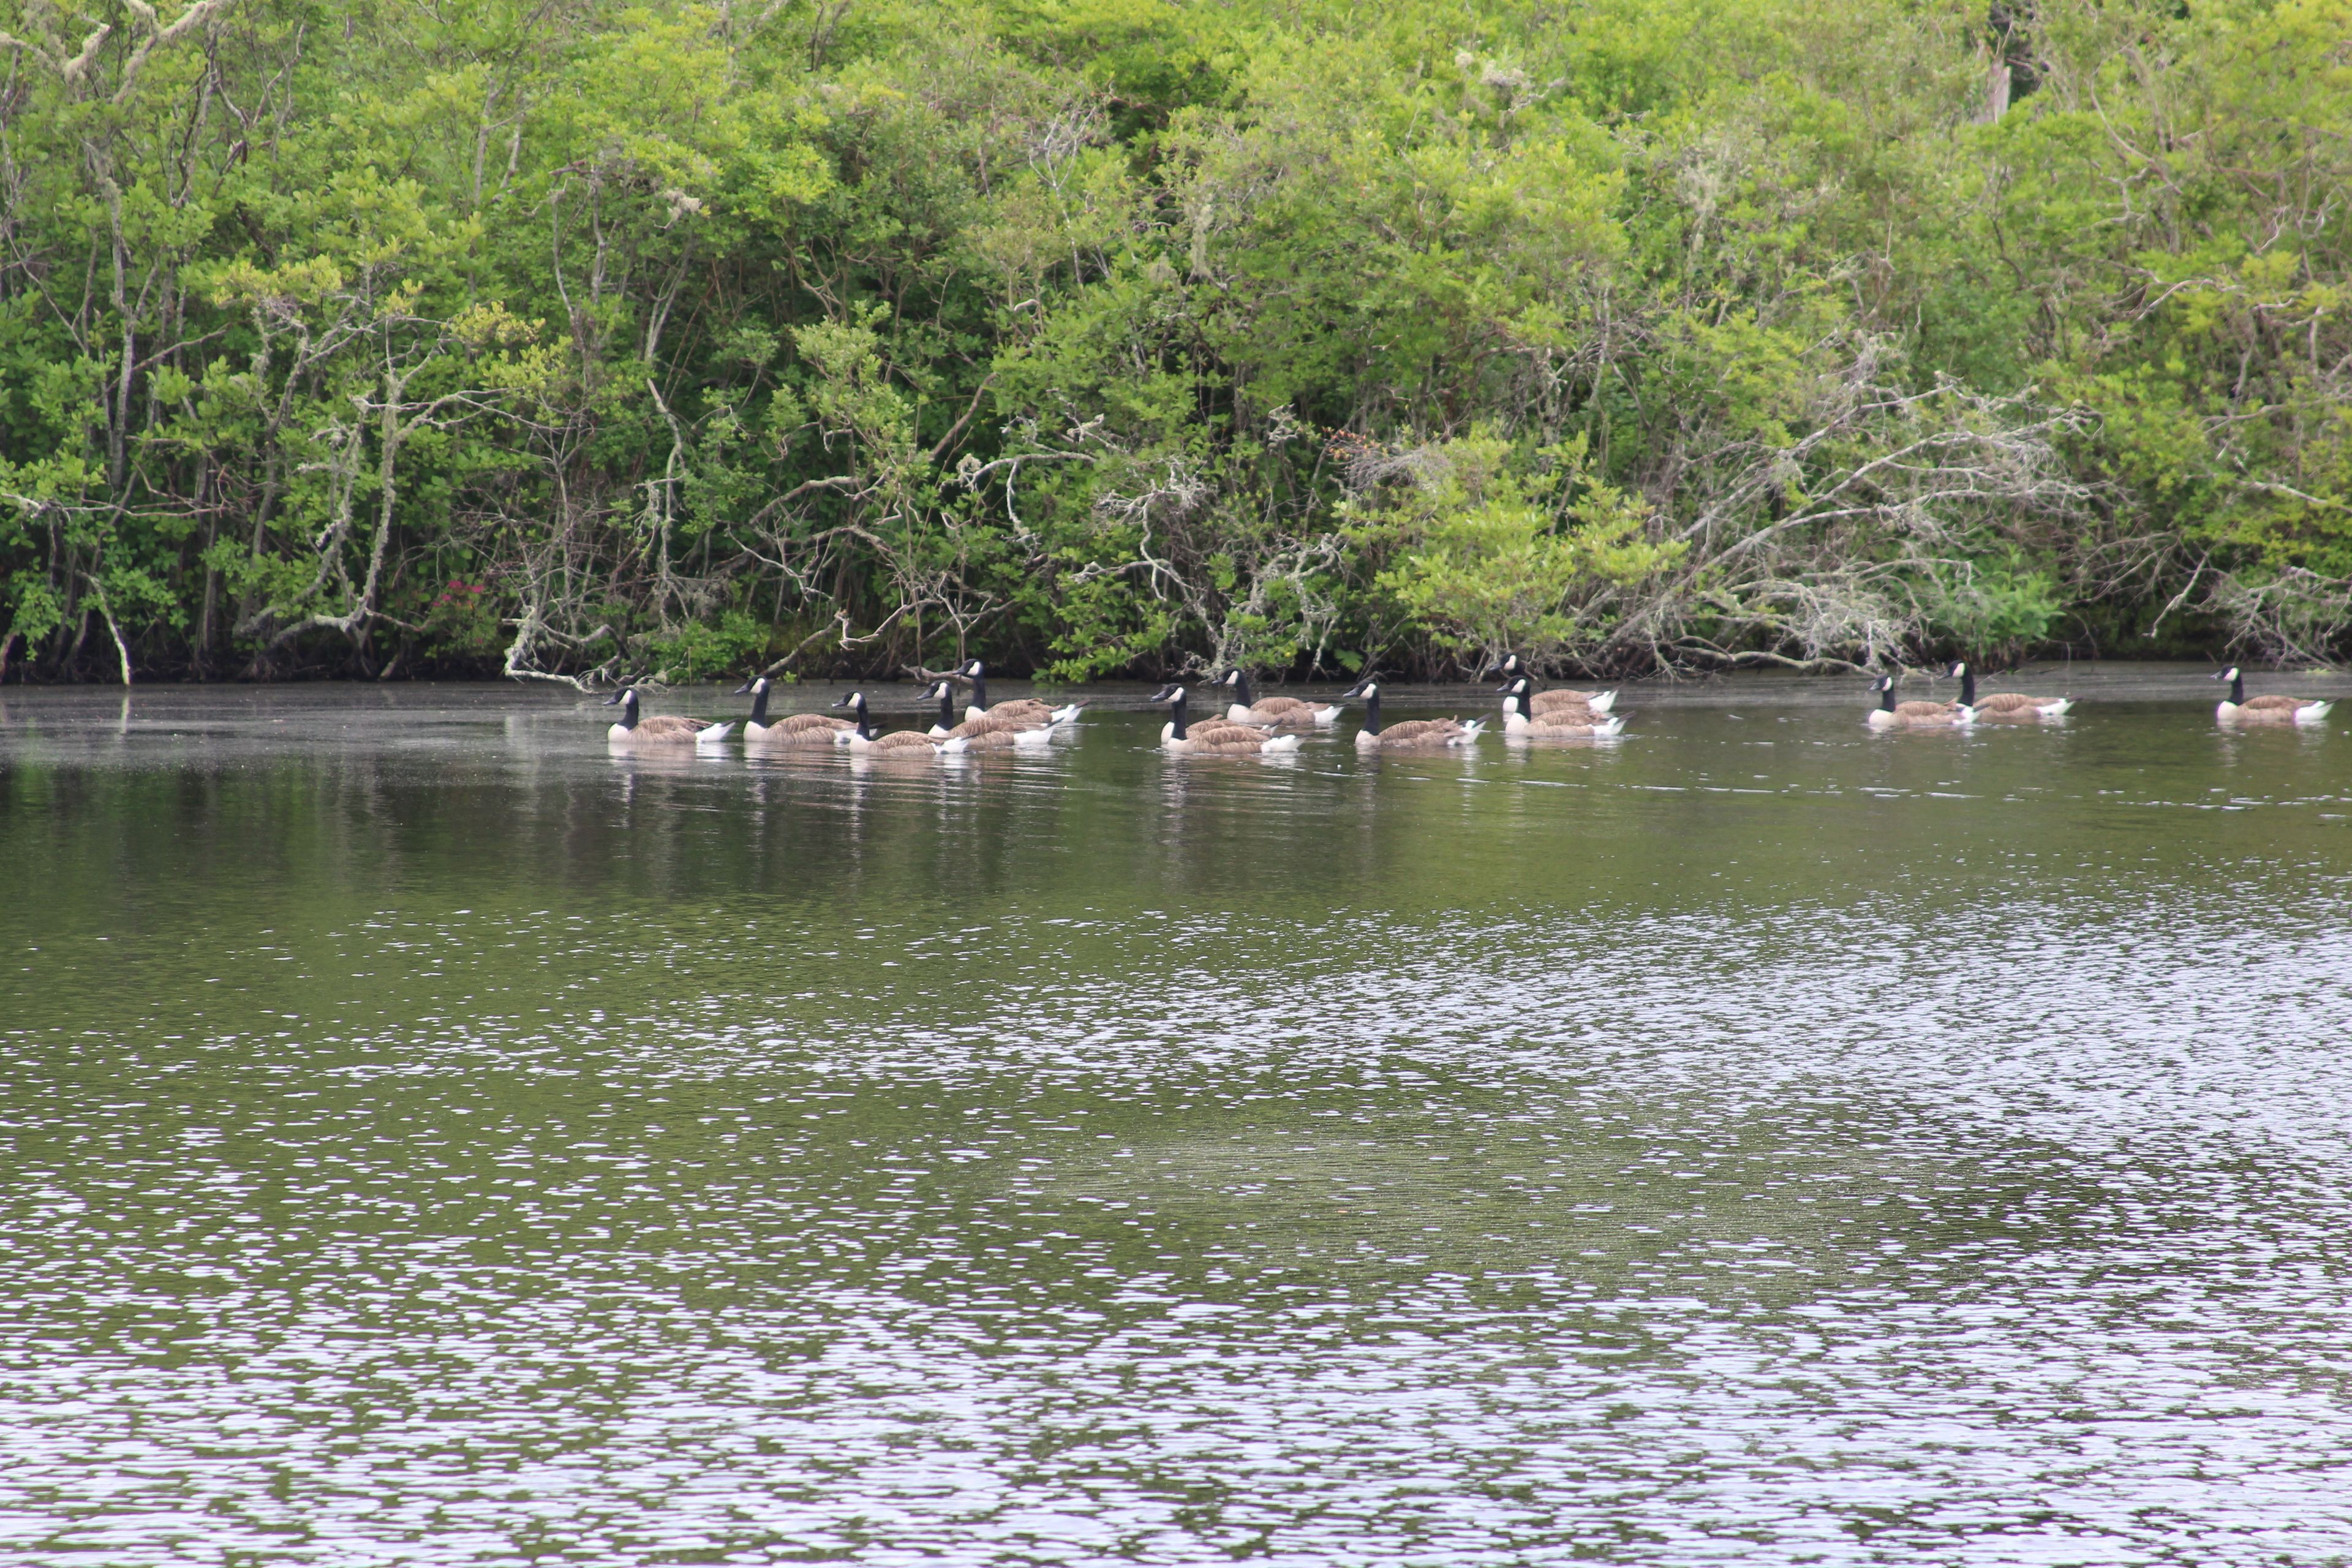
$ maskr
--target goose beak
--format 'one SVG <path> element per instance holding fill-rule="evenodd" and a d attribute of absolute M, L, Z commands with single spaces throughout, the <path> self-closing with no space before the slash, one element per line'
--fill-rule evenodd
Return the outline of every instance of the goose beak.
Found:
<path fill-rule="evenodd" d="M 626 695 L 625 689 L 606 699 L 602 705 L 606 706 L 614 706 L 622 704 Z"/>
<path fill-rule="evenodd" d="M 845 697 L 835 700 L 828 705 L 832 710 L 844 710 L 852 706 L 850 698 Z"/>
<path fill-rule="evenodd" d="M 734 689 L 731 695 L 739 696 L 750 693 L 753 690 L 754 682 L 748 681 Z"/>

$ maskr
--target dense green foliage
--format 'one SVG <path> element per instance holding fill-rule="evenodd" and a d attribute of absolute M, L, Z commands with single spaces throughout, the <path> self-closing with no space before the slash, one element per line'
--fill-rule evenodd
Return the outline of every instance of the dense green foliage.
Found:
<path fill-rule="evenodd" d="M 2352 410 L 2346 207 L 2352 183 L 2352 0 L 2051 0 L 2032 13 L 1967 0 L 1403 0 L 1376 8 L 1278 0 L 773 0 L 769 5 L 205 0 L 182 7 L 0 0 L 0 666 L 52 676 L 499 669 L 525 674 L 879 667 L 973 652 L 1067 677 L 1244 658 L 1271 668 L 1447 662 L 1507 642 L 1556 665 L 1912 657 L 2068 641 L 2114 652 L 2230 643 L 2283 657 L 2326 657 L 2352 621 Z"/>

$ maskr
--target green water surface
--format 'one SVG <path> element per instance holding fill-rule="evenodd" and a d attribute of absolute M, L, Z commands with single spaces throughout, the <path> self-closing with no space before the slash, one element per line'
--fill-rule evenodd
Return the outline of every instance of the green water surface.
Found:
<path fill-rule="evenodd" d="M 1767 680 L 1628 688 L 1618 742 L 1364 760 L 1339 730 L 1280 762 L 1166 757 L 1137 690 L 1108 690 L 1045 752 L 906 766 L 808 756 L 614 757 L 590 700 L 504 688 L 18 691 L 0 701 L 0 1560 L 28 1564 L 854 1563 L 2323 1563 L 2352 1560 L 2352 1147 L 2351 736 L 2218 730 L 2201 672 L 2150 667 L 2038 673 L 2081 700 L 2063 725 L 1873 735 L 1858 682 Z M 1404 712 L 1486 711 L 1489 692 L 1389 693 Z M 665 695 L 656 710 L 725 711 L 709 690 Z"/>

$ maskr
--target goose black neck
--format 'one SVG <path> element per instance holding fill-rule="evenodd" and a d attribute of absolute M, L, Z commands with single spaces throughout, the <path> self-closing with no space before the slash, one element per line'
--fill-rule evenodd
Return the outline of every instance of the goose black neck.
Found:
<path fill-rule="evenodd" d="M 942 728 L 953 729 L 957 723 L 952 706 L 953 687 L 951 682 L 943 681 L 940 688 L 940 723 Z"/>
<path fill-rule="evenodd" d="M 623 710 L 620 724 L 623 729 L 632 731 L 637 727 L 639 716 L 639 702 L 633 690 L 625 696 L 621 705 Z"/>
<path fill-rule="evenodd" d="M 1366 695 L 1365 721 L 1364 725 L 1365 731 L 1377 736 L 1381 731 L 1381 722 L 1380 710 L 1380 697 L 1376 688 Z"/>
<path fill-rule="evenodd" d="M 1962 664 L 1960 701 L 1963 706 L 1974 706 L 1976 699 L 1976 683 L 1972 666 Z"/>
<path fill-rule="evenodd" d="M 2242 706 L 2245 700 L 2243 689 L 2243 680 L 2242 672 L 2233 672 L 2230 690 L 2230 700 L 2234 705 Z"/>
<path fill-rule="evenodd" d="M 1885 711 L 1893 712 L 1895 707 L 1891 682 L 1880 686 L 1880 709 Z"/>
<path fill-rule="evenodd" d="M 1246 672 L 1236 668 L 1234 686 L 1235 700 L 1244 708 L 1254 707 L 1254 697 Z"/>
<path fill-rule="evenodd" d="M 1531 723 L 1533 716 L 1531 699 L 1531 688 L 1525 685 L 1517 685 L 1512 694 L 1519 716 Z"/>
<path fill-rule="evenodd" d="M 866 700 L 860 692 L 855 702 L 854 709 L 856 719 L 856 733 L 860 738 L 871 742 L 874 738 Z"/>
<path fill-rule="evenodd" d="M 770 689 L 764 684 L 754 688 L 754 700 L 749 721 L 751 726 L 764 726 L 767 721 Z"/>
<path fill-rule="evenodd" d="M 1170 738 L 1176 741 L 1185 740 L 1187 731 L 1187 704 L 1185 692 L 1180 689 L 1173 697 L 1171 706 L 1172 726 Z"/>
<path fill-rule="evenodd" d="M 971 678 L 972 693 L 971 705 L 982 712 L 987 711 L 989 706 L 986 692 L 983 675 L 975 672 Z"/>

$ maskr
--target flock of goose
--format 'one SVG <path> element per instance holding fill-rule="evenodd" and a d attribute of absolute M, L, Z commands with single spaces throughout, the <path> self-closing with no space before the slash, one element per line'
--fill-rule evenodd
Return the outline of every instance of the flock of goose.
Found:
<path fill-rule="evenodd" d="M 2061 718 L 2072 709 L 2072 699 L 2039 697 L 2016 692 L 1978 693 L 1973 670 L 1964 661 L 1954 664 L 1949 673 L 1962 683 L 1958 702 L 1895 701 L 1893 677 L 1881 677 L 1874 684 L 1880 705 L 1869 712 L 1866 721 L 1875 729 L 1969 727 L 1979 722 L 2032 722 Z M 2320 723 L 2332 709 L 2332 701 L 2272 694 L 2247 699 L 2242 668 L 2233 665 L 2212 678 L 2230 682 L 2230 695 L 2216 705 L 2215 719 L 2221 725 L 2307 725 Z"/>
<path fill-rule="evenodd" d="M 1077 719 L 1083 704 L 1055 706 L 1032 698 L 989 703 L 984 666 L 974 659 L 923 689 L 921 701 L 938 703 L 937 720 L 928 728 L 876 731 L 865 692 L 856 690 L 831 705 L 850 717 L 809 711 L 769 720 L 772 683 L 763 676 L 736 689 L 753 700 L 742 728 L 746 745 L 759 749 L 838 746 L 856 753 L 922 760 L 971 752 L 1039 747 Z M 1228 700 L 1220 714 L 1192 718 L 1184 682 L 1171 682 L 1149 700 L 1171 710 L 1160 734 L 1160 747 L 1174 753 L 1244 756 L 1296 752 L 1306 736 L 1337 725 L 1346 702 L 1361 701 L 1364 719 L 1353 740 L 1360 752 L 1430 751 L 1473 745 L 1486 731 L 1485 720 L 1432 719 L 1383 722 L 1379 681 L 1369 674 L 1334 701 L 1254 696 L 1247 673 L 1236 668 L 1214 682 Z M 1625 727 L 1612 690 L 1538 689 L 1516 654 L 1482 671 L 1481 679 L 1502 676 L 1502 732 L 1514 738 L 1573 740 L 1614 736 Z M 1895 700 L 1892 676 L 1874 683 L 1879 704 L 1865 716 L 1872 729 L 1952 729 L 1985 722 L 2029 723 L 2061 719 L 2073 706 L 2071 699 L 2011 692 L 1979 693 L 1973 670 L 1963 661 L 1950 670 L 1962 684 L 1958 701 Z M 614 748 L 717 747 L 732 735 L 737 724 L 671 715 L 644 716 L 638 691 L 631 686 L 606 700 L 624 711 L 607 732 Z M 2326 719 L 2332 702 L 2273 694 L 2247 699 L 2242 670 L 2234 665 L 2214 678 L 2230 681 L 2230 695 L 2215 708 L 2221 725 L 2309 725 Z M 969 684 L 971 695 L 960 715 L 955 705 L 955 685 Z"/>

